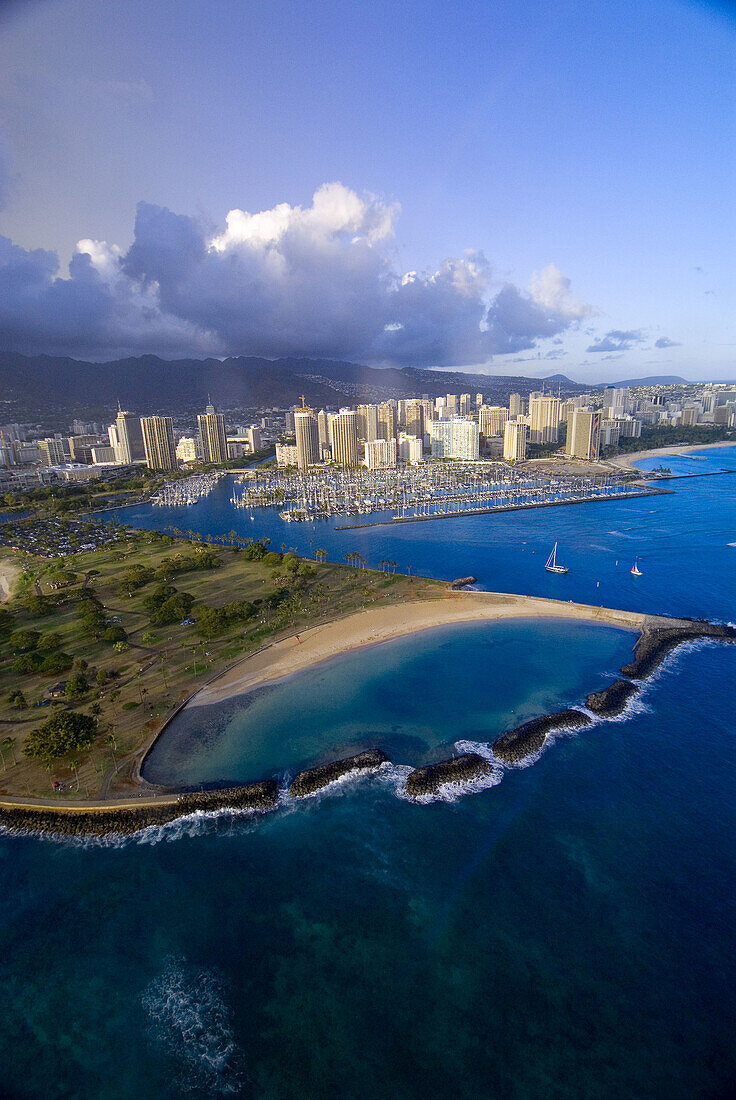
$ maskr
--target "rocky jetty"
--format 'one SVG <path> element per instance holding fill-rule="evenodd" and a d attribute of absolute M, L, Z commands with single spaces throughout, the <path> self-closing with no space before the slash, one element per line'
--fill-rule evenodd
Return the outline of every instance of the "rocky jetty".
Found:
<path fill-rule="evenodd" d="M 622 675 L 636 679 L 644 679 L 652 674 L 662 662 L 668 653 L 684 642 L 705 638 L 711 638 L 715 640 L 736 641 L 736 628 L 723 624 L 716 624 L 705 621 L 693 620 L 691 624 L 673 627 L 645 628 L 636 644 L 634 651 L 634 660 L 622 668 Z"/>
<path fill-rule="evenodd" d="M 443 784 L 469 781 L 491 773 L 493 769 L 492 764 L 485 758 L 476 753 L 467 753 L 412 771 L 407 778 L 405 786 L 406 793 L 414 797 L 435 794 Z"/>
<path fill-rule="evenodd" d="M 639 689 L 637 685 L 627 680 L 619 679 L 607 688 L 601 691 L 588 695 L 586 699 L 586 706 L 597 715 L 604 718 L 611 718 L 620 715 L 631 698 L 638 693 Z"/>
<path fill-rule="evenodd" d="M 456 579 L 450 583 L 450 588 L 453 590 L 460 590 L 477 582 L 477 578 L 469 575 L 468 577 Z"/>
<path fill-rule="evenodd" d="M 579 710 L 569 709 L 557 713 L 536 718 L 506 733 L 493 743 L 493 752 L 503 763 L 517 763 L 541 748 L 547 735 L 553 731 L 565 728 L 580 728 L 591 724 L 590 716 Z"/>
<path fill-rule="evenodd" d="M 313 793 L 353 771 L 362 771 L 374 769 L 388 761 L 388 757 L 380 750 L 369 750 L 356 755 L 303 771 L 297 775 L 291 784 L 289 790 L 294 797 L 302 797 Z"/>
<path fill-rule="evenodd" d="M 82 810 L 47 807 L 0 807 L 0 825 L 13 830 L 29 830 L 46 833 L 81 836 L 90 835 L 132 834 L 153 825 L 160 825 L 197 811 L 208 812 L 220 809 L 265 811 L 275 807 L 278 799 L 278 785 L 274 779 L 262 782 L 228 789 L 180 794 L 174 802 L 121 807 L 111 804 L 109 808 Z"/>

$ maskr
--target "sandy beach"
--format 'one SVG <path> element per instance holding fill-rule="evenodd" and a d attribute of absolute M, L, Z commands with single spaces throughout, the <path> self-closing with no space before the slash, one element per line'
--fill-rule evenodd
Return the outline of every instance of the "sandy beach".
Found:
<path fill-rule="evenodd" d="M 422 630 L 449 624 L 476 621 L 494 621 L 513 618 L 549 618 L 594 621 L 637 631 L 651 618 L 639 613 L 609 609 L 595 606 L 519 595 L 468 591 L 449 594 L 444 597 L 404 605 L 369 609 L 340 620 L 313 627 L 297 635 L 273 644 L 245 659 L 202 688 L 191 700 L 187 706 L 209 705 L 248 691 L 262 684 L 274 681 L 354 649 L 375 644 Z"/>
<path fill-rule="evenodd" d="M 676 445 L 619 455 L 609 460 L 609 464 L 628 469 L 635 468 L 634 463 L 647 458 L 664 458 L 668 455 L 675 456 L 685 455 L 705 448 L 718 447 L 731 447 L 735 445 L 734 441 L 724 441 L 709 443 L 703 443 L 688 445 Z"/>
<path fill-rule="evenodd" d="M 0 561 L 0 602 L 5 602 L 11 598 L 15 583 L 21 572 L 21 567 L 7 561 Z"/>

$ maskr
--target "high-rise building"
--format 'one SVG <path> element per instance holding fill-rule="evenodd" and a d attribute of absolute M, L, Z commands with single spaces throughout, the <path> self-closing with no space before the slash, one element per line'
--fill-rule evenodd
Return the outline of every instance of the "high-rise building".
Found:
<path fill-rule="evenodd" d="M 318 439 L 320 458 L 324 460 L 331 449 L 331 415 L 322 408 L 317 415 Z"/>
<path fill-rule="evenodd" d="M 566 453 L 571 456 L 582 459 L 596 461 L 600 456 L 601 415 L 599 411 L 575 409 L 568 423 L 567 430 Z"/>
<path fill-rule="evenodd" d="M 433 458 L 448 458 L 451 456 L 452 444 L 452 428 L 453 420 L 449 419 L 440 419 L 430 423 L 429 428 L 431 452 Z"/>
<path fill-rule="evenodd" d="M 146 460 L 146 454 L 140 419 L 130 412 L 122 410 L 120 406 L 114 427 L 117 439 L 116 456 L 117 461 L 124 465 L 128 465 Z"/>
<path fill-rule="evenodd" d="M 482 405 L 479 411 L 479 428 L 481 435 L 487 438 L 498 436 L 503 434 L 505 424 L 509 416 L 509 410 L 500 406 L 488 406 Z"/>
<path fill-rule="evenodd" d="M 461 416 L 466 416 L 470 414 L 471 410 L 471 394 L 467 393 L 468 394 L 461 394 L 459 398 L 459 412 Z"/>
<path fill-rule="evenodd" d="M 483 404 L 483 393 L 476 393 L 475 402 L 476 408 L 480 408 Z"/>
<path fill-rule="evenodd" d="M 504 438 L 503 459 L 510 462 L 521 461 L 526 458 L 526 447 L 528 431 L 528 426 L 525 422 L 518 420 L 508 420 L 504 428 Z"/>
<path fill-rule="evenodd" d="M 424 422 L 425 416 L 423 403 L 418 400 L 413 400 L 406 403 L 405 424 L 405 431 L 407 435 L 414 436 L 423 440 L 424 434 Z"/>
<path fill-rule="evenodd" d="M 247 430 L 246 437 L 249 444 L 251 453 L 253 454 L 261 450 L 262 446 L 262 442 L 261 429 L 255 425 L 251 425 Z"/>
<path fill-rule="evenodd" d="M 331 426 L 332 442 L 332 453 L 333 461 L 347 467 L 358 467 L 358 450 L 357 419 L 355 411 L 344 407 L 333 417 Z"/>
<path fill-rule="evenodd" d="M 542 444 L 549 443 L 556 443 L 558 439 L 560 412 L 560 399 L 549 395 L 531 394 L 529 405 L 530 427 L 529 438 L 531 442 Z"/>
<path fill-rule="evenodd" d="M 144 447 L 146 464 L 152 469 L 163 471 L 172 471 L 177 469 L 177 461 L 172 418 L 168 416 L 149 416 L 140 418 L 140 424 Z"/>
<path fill-rule="evenodd" d="M 452 421 L 451 457 L 461 460 L 470 461 L 479 458 L 479 429 L 477 424 L 471 420 L 457 418 Z"/>
<path fill-rule="evenodd" d="M 445 404 L 448 415 L 452 416 L 456 415 L 458 408 L 458 400 L 457 395 L 451 394 L 447 394 L 445 400 Z"/>
<path fill-rule="evenodd" d="M 422 463 L 423 459 L 423 439 L 404 432 L 400 432 L 398 437 L 397 450 L 397 460 L 403 464 L 414 465 Z"/>
<path fill-rule="evenodd" d="M 387 440 L 381 438 L 365 442 L 365 455 L 364 464 L 369 470 L 396 467 L 397 451 L 396 439 Z"/>
<path fill-rule="evenodd" d="M 397 429 L 397 418 L 395 405 L 390 402 L 383 402 L 378 407 L 378 437 L 388 441 L 396 439 Z"/>
<path fill-rule="evenodd" d="M 510 419 L 523 415 L 524 409 L 524 404 L 522 396 L 518 393 L 511 393 L 509 399 L 509 415 Z"/>
<path fill-rule="evenodd" d="M 374 404 L 359 404 L 356 410 L 358 439 L 365 441 L 371 441 L 378 438 L 378 405 Z"/>
<path fill-rule="evenodd" d="M 628 411 L 628 399 L 629 393 L 628 388 L 624 387 L 618 388 L 608 387 L 604 390 L 603 403 L 604 409 L 608 418 L 611 418 L 625 415 Z"/>
<path fill-rule="evenodd" d="M 294 416 L 295 432 L 296 436 L 297 464 L 300 471 L 306 471 L 308 467 L 318 462 L 320 458 L 318 426 L 317 419 L 311 409 L 307 408 L 295 409 Z"/>
<path fill-rule="evenodd" d="M 41 461 L 44 466 L 54 466 L 63 464 L 65 461 L 64 449 L 62 440 L 57 438 L 48 437 L 38 442 L 38 446 L 41 457 Z"/>
<path fill-rule="evenodd" d="M 197 425 L 201 442 L 202 456 L 205 463 L 218 464 L 227 461 L 228 456 L 227 445 L 227 440 L 224 415 L 216 412 L 212 405 L 208 403 L 204 415 L 197 415 Z"/>

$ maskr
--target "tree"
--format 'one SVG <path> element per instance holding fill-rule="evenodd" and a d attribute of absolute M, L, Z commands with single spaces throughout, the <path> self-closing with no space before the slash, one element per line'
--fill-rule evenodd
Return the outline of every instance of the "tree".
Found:
<path fill-rule="evenodd" d="M 7 694 L 7 699 L 11 706 L 15 707 L 17 709 L 27 709 L 28 705 L 23 692 L 19 689 L 13 689 Z"/>
<path fill-rule="evenodd" d="M 61 651 L 55 651 L 45 656 L 42 661 L 40 667 L 40 671 L 47 674 L 57 674 L 67 670 L 72 666 L 72 659 L 70 655 Z"/>
<path fill-rule="evenodd" d="M 103 633 L 103 640 L 109 643 L 113 643 L 126 640 L 126 632 L 122 626 L 118 624 L 113 624 L 105 629 Z"/>
<path fill-rule="evenodd" d="M 49 633 L 42 634 L 37 644 L 37 649 L 41 652 L 48 652 L 58 648 L 61 641 L 60 635 L 56 632 L 47 632 Z"/>
<path fill-rule="evenodd" d="M 36 649 L 41 636 L 38 631 L 24 629 L 20 629 L 13 632 L 8 640 L 10 646 L 13 652 L 19 653 Z"/>
<path fill-rule="evenodd" d="M 205 638 L 212 638 L 216 637 L 223 632 L 227 624 L 226 617 L 222 609 L 204 606 L 199 614 L 197 624 L 197 630 L 200 635 Z"/>
<path fill-rule="evenodd" d="M 95 718 L 75 711 L 61 711 L 48 719 L 40 726 L 30 732 L 24 741 L 24 754 L 28 757 L 46 763 L 72 752 L 88 749 L 92 744 L 97 732 L 97 722 Z"/>
<path fill-rule="evenodd" d="M 80 672 L 74 672 L 69 678 L 66 683 L 65 690 L 65 695 L 69 698 L 75 698 L 83 694 L 87 691 L 89 686 L 86 677 Z"/>
<path fill-rule="evenodd" d="M 13 661 L 11 667 L 12 671 L 23 674 L 29 674 L 39 670 L 42 663 L 42 659 L 39 653 L 33 652 L 22 654 Z"/>
<path fill-rule="evenodd" d="M 108 674 L 106 668 L 100 667 L 97 671 L 95 679 L 98 686 L 102 686 L 106 683 L 108 678 Z"/>

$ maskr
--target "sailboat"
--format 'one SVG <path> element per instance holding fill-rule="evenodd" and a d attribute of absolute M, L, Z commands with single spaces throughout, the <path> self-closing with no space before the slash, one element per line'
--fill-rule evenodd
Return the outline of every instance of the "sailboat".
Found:
<path fill-rule="evenodd" d="M 565 574 L 569 571 L 567 567 L 557 564 L 556 559 L 556 555 L 558 543 L 556 542 L 550 555 L 546 563 L 545 568 L 549 572 L 557 574 Z"/>
<path fill-rule="evenodd" d="M 642 571 L 638 568 L 638 564 L 636 560 L 632 567 L 631 572 L 632 576 L 642 576 Z"/>

